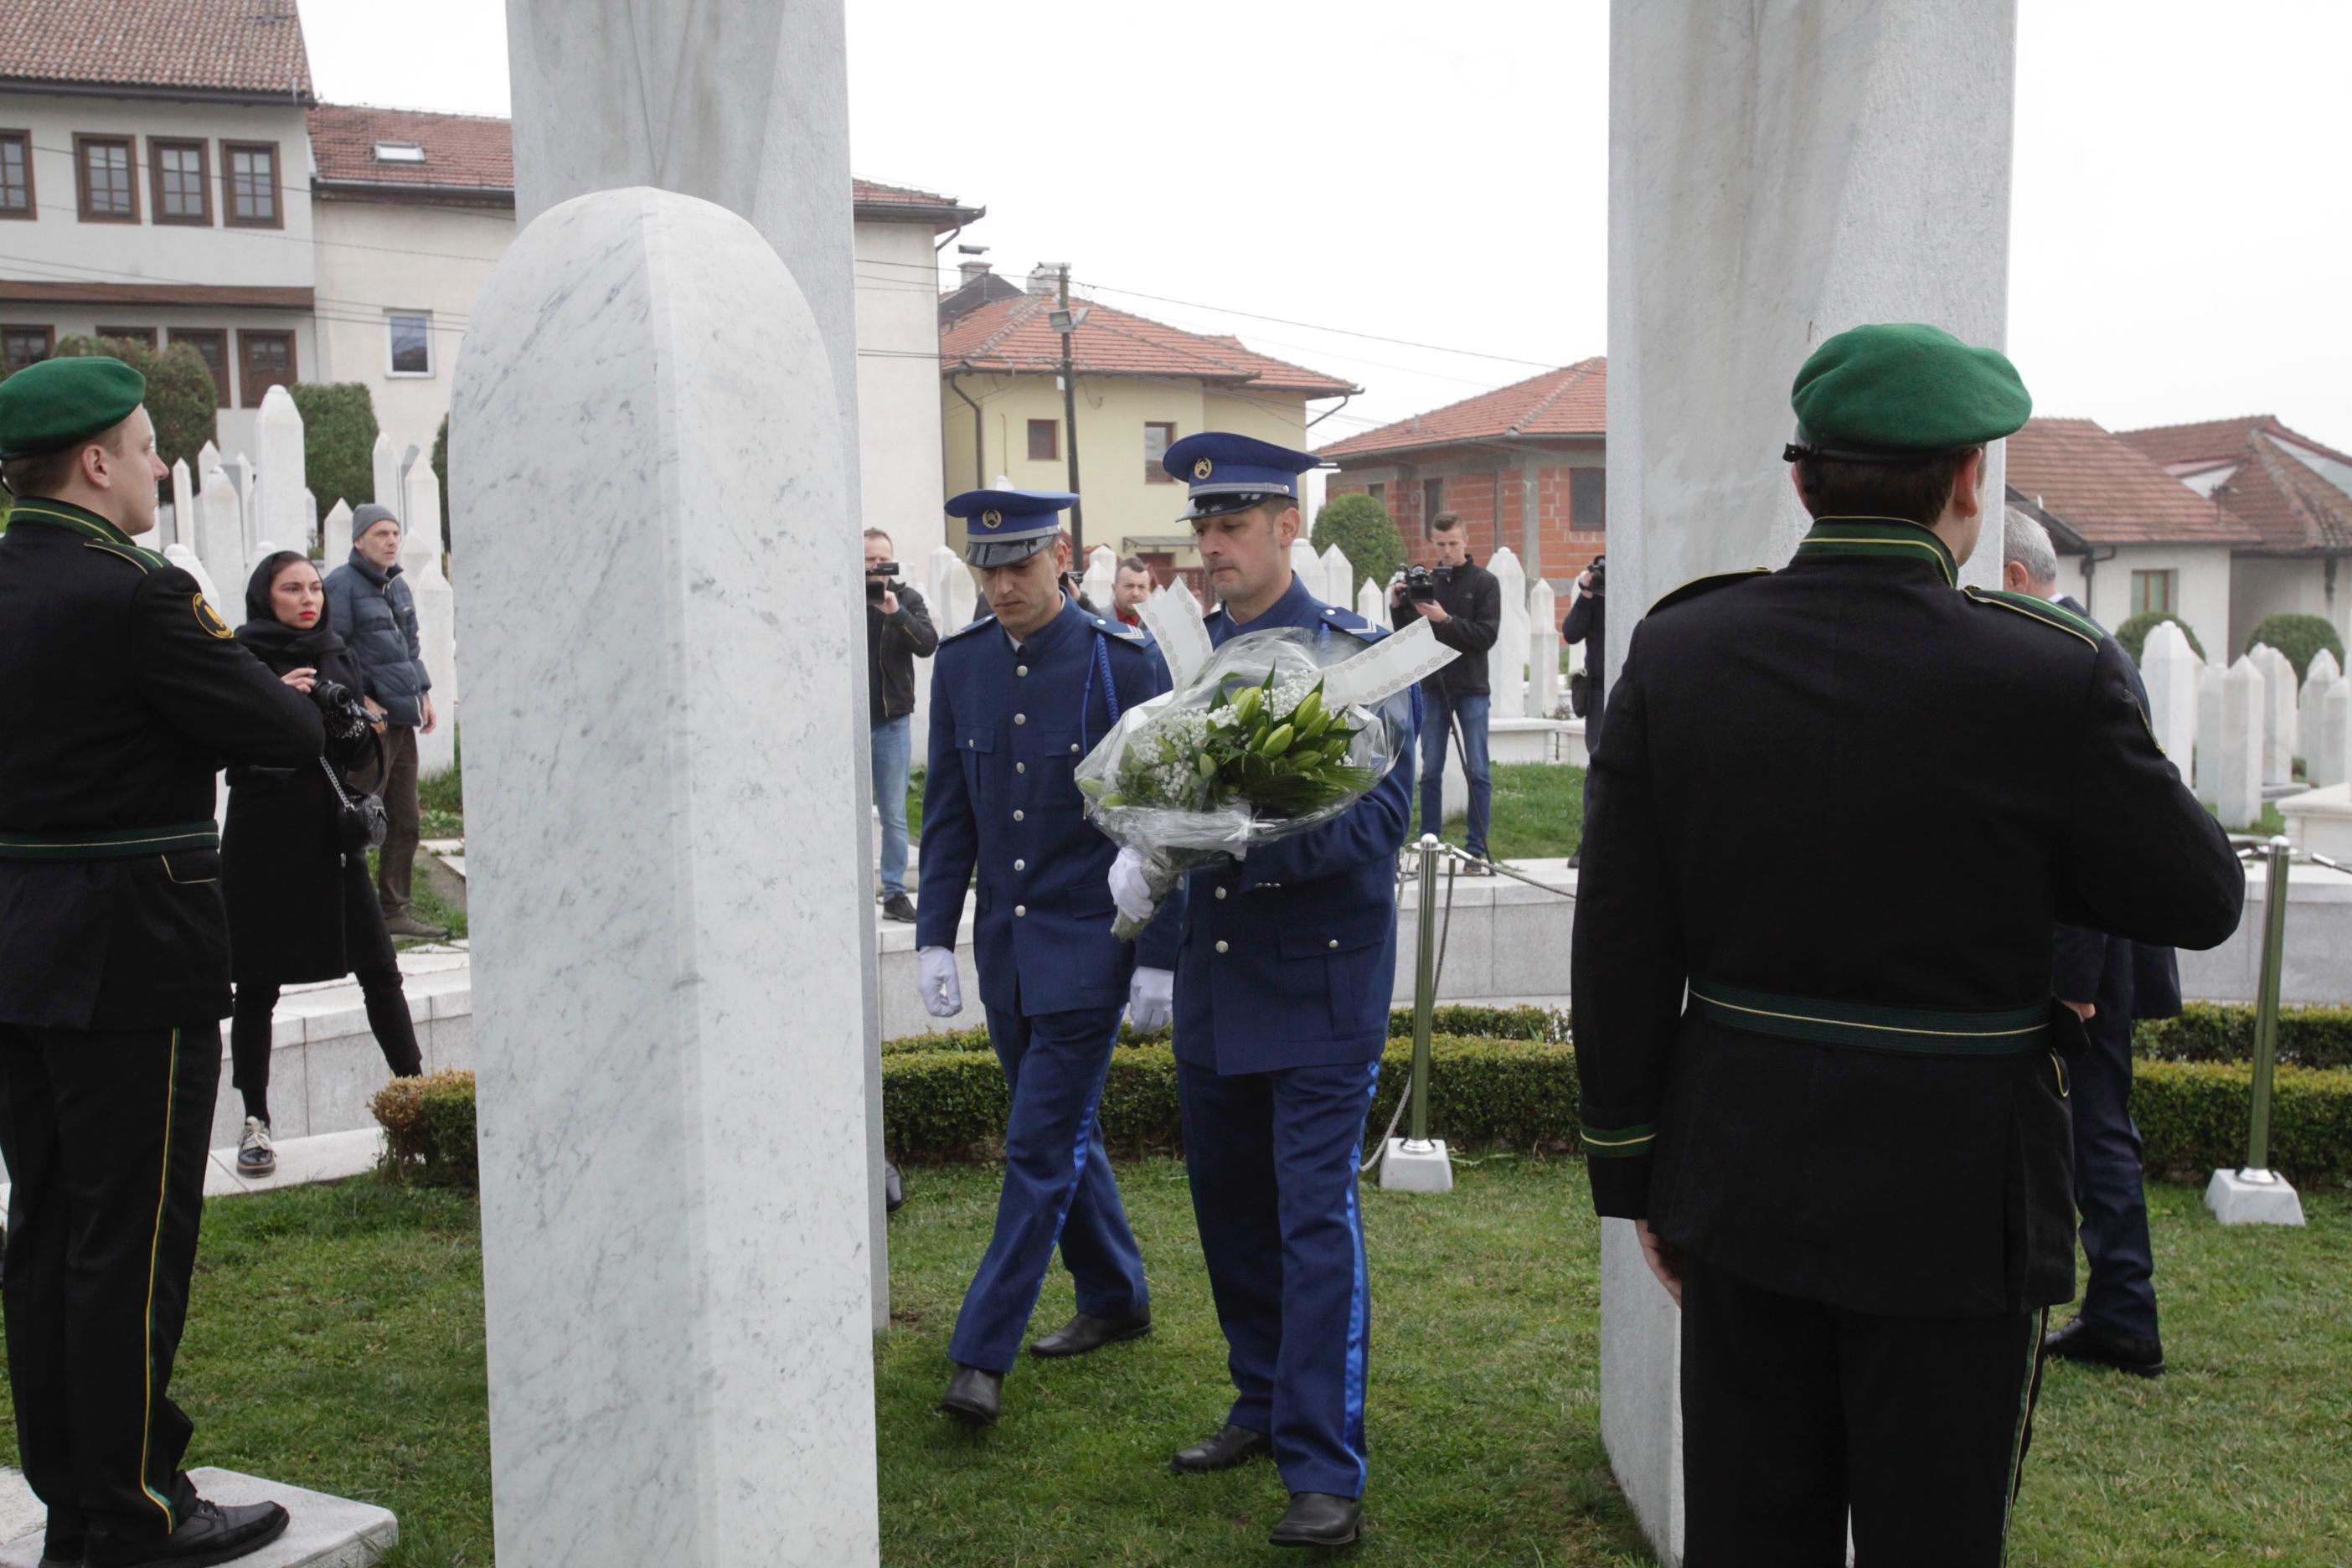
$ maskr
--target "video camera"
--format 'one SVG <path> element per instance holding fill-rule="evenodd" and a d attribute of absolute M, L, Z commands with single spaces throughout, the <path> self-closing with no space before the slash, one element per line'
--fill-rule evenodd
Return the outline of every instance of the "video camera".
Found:
<path fill-rule="evenodd" d="M 1416 565 L 1407 568 L 1402 581 L 1406 598 L 1415 604 L 1435 603 L 1440 587 L 1450 582 L 1454 573 L 1453 567 L 1430 568 L 1426 566 Z"/>
<path fill-rule="evenodd" d="M 878 605 L 900 571 L 900 565 L 896 561 L 884 561 L 861 569 L 865 579 L 866 597 L 869 603 Z"/>
<path fill-rule="evenodd" d="M 1588 569 L 1591 578 L 1589 591 L 1597 594 L 1605 593 L 1605 553 L 1594 558 Z"/>

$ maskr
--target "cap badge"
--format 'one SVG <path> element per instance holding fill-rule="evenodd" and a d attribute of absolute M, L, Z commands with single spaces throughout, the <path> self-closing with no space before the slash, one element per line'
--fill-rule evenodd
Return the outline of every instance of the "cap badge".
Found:
<path fill-rule="evenodd" d="M 1000 527 L 1003 520 L 1002 512 L 994 508 L 982 512 L 981 521 L 983 526 L 992 530 Z"/>
<path fill-rule="evenodd" d="M 1208 457 L 1202 457 L 1197 460 L 1192 467 L 1192 476 L 1195 480 L 1207 480 L 1213 473 L 1213 462 Z"/>

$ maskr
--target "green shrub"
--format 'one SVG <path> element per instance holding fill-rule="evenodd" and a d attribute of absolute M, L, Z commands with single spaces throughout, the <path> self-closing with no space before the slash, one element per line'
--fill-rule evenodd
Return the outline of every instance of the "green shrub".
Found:
<path fill-rule="evenodd" d="M 2189 624 L 2177 616 L 2166 612 L 2149 611 L 2130 616 L 2115 628 L 2113 635 L 2137 665 L 2141 661 L 2146 638 L 2157 625 L 2168 621 L 2179 627 L 2192 649 L 2201 658 L 2205 657 L 2201 644 Z"/>
<path fill-rule="evenodd" d="M 217 392 L 210 373 L 195 348 L 183 342 L 159 352 L 138 342 L 74 334 L 58 342 L 54 357 L 107 356 L 121 359 L 147 378 L 144 404 L 153 423 L 159 458 L 167 468 L 181 459 L 190 463 L 193 479 L 200 485 L 201 475 L 193 474 L 203 445 L 216 438 Z"/>
<path fill-rule="evenodd" d="M 2255 1012 L 2251 1006 L 2190 1001 L 2178 1018 L 2138 1021 L 2134 1029 L 2135 1056 L 2150 1060 L 2251 1063 L 2253 1051 Z M 2275 1048 L 2278 1062 L 2319 1068 L 2352 1068 L 2352 1007 L 2282 1008 Z"/>
<path fill-rule="evenodd" d="M 385 1131 L 386 1145 L 381 1170 L 389 1180 L 477 1189 L 479 1184 L 476 1135 L 476 1085 L 473 1072 L 444 1069 L 423 1077 L 394 1079 L 371 1099 L 370 1109 Z"/>
<path fill-rule="evenodd" d="M 2305 678 L 2311 660 L 2323 648 L 2329 650 L 2340 670 L 2346 663 L 2346 650 L 2332 624 L 2323 616 L 2305 614 L 2275 614 L 2265 617 L 2253 629 L 2247 640 L 2248 650 L 2257 644 L 2267 645 L 2286 656 L 2294 667 L 2298 683 Z"/>
<path fill-rule="evenodd" d="M 2137 1066 L 2130 1110 L 2145 1141 L 2144 1163 L 2149 1173 L 2190 1176 L 2239 1165 L 2244 1158 L 2251 1103 L 2252 1068 L 2238 1063 L 2147 1061 Z M 2276 1068 L 2270 1129 L 2270 1163 L 2298 1183 L 2352 1179 L 2352 1071 L 2282 1066 Z"/>
<path fill-rule="evenodd" d="M 1569 1014 L 1564 1010 L 1530 1006 L 1501 1007 L 1464 1005 L 1441 1005 L 1433 1011 L 1433 1035 L 1473 1036 L 1505 1039 L 1565 1042 L 1569 1037 Z M 880 1048 L 885 1056 L 930 1051 L 976 1051 L 989 1054 L 992 1049 L 984 1026 L 883 1040 Z M 1390 1037 L 1410 1040 L 1412 1024 L 1412 1009 L 1401 1008 L 1391 1011 Z M 1167 1039 L 1167 1032 L 1144 1037 L 1123 1024 L 1119 1042 L 1129 1046 Z"/>
<path fill-rule="evenodd" d="M 304 420 L 306 482 L 316 501 L 320 521 L 340 499 L 355 508 L 371 500 L 383 500 L 373 496 L 373 449 L 380 430 L 368 387 L 359 384 L 298 384 L 288 389 Z M 325 540 L 326 548 L 332 554 L 346 542 Z M 404 510 L 394 502 L 396 513 Z"/>
<path fill-rule="evenodd" d="M 1385 587 L 1392 576 L 1405 566 L 1407 558 L 1403 541 L 1385 505 L 1366 493 L 1349 493 L 1331 498 L 1317 511 L 1309 540 L 1318 554 L 1336 544 L 1355 569 L 1350 595 L 1359 593 L 1368 579 Z"/>

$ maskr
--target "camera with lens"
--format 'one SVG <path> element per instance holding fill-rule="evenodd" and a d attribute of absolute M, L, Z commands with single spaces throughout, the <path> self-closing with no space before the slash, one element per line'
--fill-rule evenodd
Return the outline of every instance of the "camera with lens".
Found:
<path fill-rule="evenodd" d="M 870 604 L 878 605 L 900 571 L 900 565 L 894 561 L 884 561 L 864 568 L 866 597 Z"/>
<path fill-rule="evenodd" d="M 1597 594 L 1605 592 L 1605 554 L 1595 557 L 1588 568 L 1591 579 L 1589 591 Z"/>
<path fill-rule="evenodd" d="M 339 740 L 351 740 L 368 731 L 376 720 L 360 697 L 340 682 L 320 678 L 314 681 L 309 695 L 320 712 L 328 736 Z"/>
<path fill-rule="evenodd" d="M 1416 565 L 1408 568 L 1404 574 L 1403 584 L 1406 597 L 1414 604 L 1429 604 L 1437 601 L 1440 587 L 1451 580 L 1453 568 L 1436 568 Z"/>

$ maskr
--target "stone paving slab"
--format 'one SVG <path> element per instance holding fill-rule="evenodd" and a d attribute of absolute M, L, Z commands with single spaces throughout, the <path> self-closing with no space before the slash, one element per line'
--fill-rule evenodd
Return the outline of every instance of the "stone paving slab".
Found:
<path fill-rule="evenodd" d="M 226 1507 L 270 1500 L 286 1507 L 292 1520 L 287 1531 L 269 1546 L 236 1560 L 241 1568 L 367 1568 L 399 1539 L 395 1516 L 379 1507 L 207 1466 L 188 1472 L 200 1495 Z M 0 1545 L 0 1568 L 38 1568 L 47 1515 L 18 1471 L 0 1468 L 0 1530 L 9 1531 L 4 1545 Z"/>

